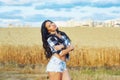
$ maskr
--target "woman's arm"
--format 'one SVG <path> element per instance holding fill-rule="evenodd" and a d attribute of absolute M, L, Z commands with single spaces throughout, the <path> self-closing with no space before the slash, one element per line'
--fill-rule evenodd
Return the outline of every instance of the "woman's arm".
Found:
<path fill-rule="evenodd" d="M 56 45 L 54 46 L 55 50 L 60 50 L 65 47 L 64 46 L 63 44 L 62 44 L 58 45 Z"/>
<path fill-rule="evenodd" d="M 51 36 L 51 37 L 48 38 L 47 41 L 52 53 L 58 53 L 59 54 L 62 50 L 62 49 L 66 47 L 64 45 L 59 43 L 56 37 Z"/>
<path fill-rule="evenodd" d="M 69 54 L 67 53 L 75 49 L 74 48 L 72 45 L 71 45 L 66 48 L 67 49 L 61 50 L 63 51 L 59 54 L 61 57 L 67 55 L 65 54 Z"/>

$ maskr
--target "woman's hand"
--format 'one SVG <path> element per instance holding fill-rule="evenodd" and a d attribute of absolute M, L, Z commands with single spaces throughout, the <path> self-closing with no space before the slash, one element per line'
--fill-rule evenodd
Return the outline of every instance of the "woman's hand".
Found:
<path fill-rule="evenodd" d="M 69 45 L 66 49 L 62 50 L 62 53 L 58 55 L 62 56 L 60 57 L 64 56 L 69 53 L 69 52 L 74 50 L 74 49 L 73 45 Z"/>
<path fill-rule="evenodd" d="M 75 50 L 74 49 L 73 45 L 69 45 L 67 48 L 71 49 L 69 50 L 71 51 Z"/>
<path fill-rule="evenodd" d="M 65 45 L 62 44 L 58 45 L 54 46 L 54 48 L 57 50 L 59 50 L 65 47 L 63 46 Z"/>

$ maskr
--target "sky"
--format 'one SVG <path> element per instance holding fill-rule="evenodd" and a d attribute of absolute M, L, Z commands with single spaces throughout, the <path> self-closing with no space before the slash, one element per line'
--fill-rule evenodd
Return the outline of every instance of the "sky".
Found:
<path fill-rule="evenodd" d="M 91 19 L 97 21 L 102 21 L 116 19 L 120 19 L 120 0 L 0 0 L 0 26 L 6 27 L 8 24 L 23 25 L 28 24 L 26 25 L 36 26 L 40 26 L 40 25 L 44 20 L 48 19 L 54 21 L 70 21 L 68 20 L 81 21 Z"/>

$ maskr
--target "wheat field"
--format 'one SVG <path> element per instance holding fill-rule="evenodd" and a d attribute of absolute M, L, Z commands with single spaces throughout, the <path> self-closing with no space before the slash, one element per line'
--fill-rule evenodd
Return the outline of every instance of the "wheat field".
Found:
<path fill-rule="evenodd" d="M 74 45 L 78 45 L 80 47 L 86 46 L 99 47 L 120 47 L 120 36 L 119 38 L 120 32 L 120 28 L 118 27 L 60 27 L 59 29 L 62 31 L 66 32 L 68 36 L 69 36 L 72 41 L 72 42 Z M 36 44 L 41 46 L 42 44 L 41 39 L 40 28 L 0 28 L 0 45 L 4 44 L 21 45 L 32 45 Z"/>
<path fill-rule="evenodd" d="M 65 27 L 60 27 L 59 29 L 67 33 L 67 34 L 70 38 L 75 48 L 75 50 L 70 53 L 70 59 L 67 63 L 68 67 L 116 67 L 119 73 L 120 63 L 120 36 L 119 38 L 120 32 L 120 28 L 116 27 L 117 28 L 111 27 Z M 6 71 L 12 70 L 11 67 L 15 68 L 15 71 L 17 70 L 16 68 L 25 68 L 20 72 L 25 73 L 34 73 L 36 72 L 31 70 L 34 69 L 36 69 L 36 65 L 46 65 L 48 61 L 45 57 L 43 48 L 42 47 L 42 43 L 41 39 L 40 28 L 0 28 L 0 72 L 4 67 Z M 77 77 L 80 73 L 82 76 L 81 72 L 78 72 L 79 70 L 76 71 L 76 68 L 75 69 L 71 71 L 71 69 L 70 68 L 70 72 L 73 78 L 73 80 L 103 80 L 104 77 L 106 77 L 102 75 L 96 78 L 95 77 L 97 76 L 92 76 L 91 78 L 91 75 L 87 74 L 87 76 L 85 75 L 88 79 L 85 79 L 87 78 L 80 76 L 84 79 L 78 79 Z M 117 78 L 111 77 L 111 80 L 119 80 L 120 79 L 118 76 Z M 106 79 L 110 80 L 107 76 L 105 79 Z M 42 71 L 44 73 L 45 67 Z M 47 80 L 45 79 L 40 79 L 43 80 Z M 28 67 L 28 68 L 25 67 L 29 66 Z M 77 75 L 72 75 L 75 74 Z M 34 79 L 37 80 L 39 79 Z M 5 67 L 6 65 L 6 69 Z M 37 73 L 40 73 L 41 71 L 40 72 Z"/>
<path fill-rule="evenodd" d="M 120 36 L 119 38 L 120 32 L 120 28 L 116 28 L 110 27 L 112 28 L 104 27 L 75 27 L 65 28 L 62 27 L 58 28 L 62 31 L 66 32 L 68 36 L 69 36 L 71 40 L 73 45 L 75 46 L 75 50 L 72 52 L 71 53 L 71 58 L 69 62 L 68 60 L 68 65 L 75 66 L 107 66 L 120 66 Z M 21 63 L 33 63 L 46 63 L 46 62 L 43 49 L 42 48 L 42 43 L 41 39 L 40 28 L 0 28 L 0 54 L 1 56 L 0 60 L 3 61 L 15 61 Z M 8 58 L 10 60 L 7 60 Z M 6 58 L 3 57 L 5 56 Z M 5 58 L 6 60 L 4 60 Z"/>

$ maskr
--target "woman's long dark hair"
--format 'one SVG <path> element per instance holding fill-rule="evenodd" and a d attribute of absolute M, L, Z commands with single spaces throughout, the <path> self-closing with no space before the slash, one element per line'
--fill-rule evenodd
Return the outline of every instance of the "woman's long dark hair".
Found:
<path fill-rule="evenodd" d="M 50 20 L 46 20 L 42 23 L 41 28 L 41 33 L 43 45 L 44 50 L 45 48 L 45 53 L 44 51 L 46 58 L 50 58 L 52 55 L 52 53 L 47 41 L 48 38 L 50 34 L 49 33 L 46 27 L 45 28 L 46 22 L 49 22 L 54 23 Z M 58 30 L 58 27 L 56 31 L 58 32 L 56 33 L 61 33 L 59 34 L 64 35 L 70 40 L 68 36 L 63 32 Z"/>

